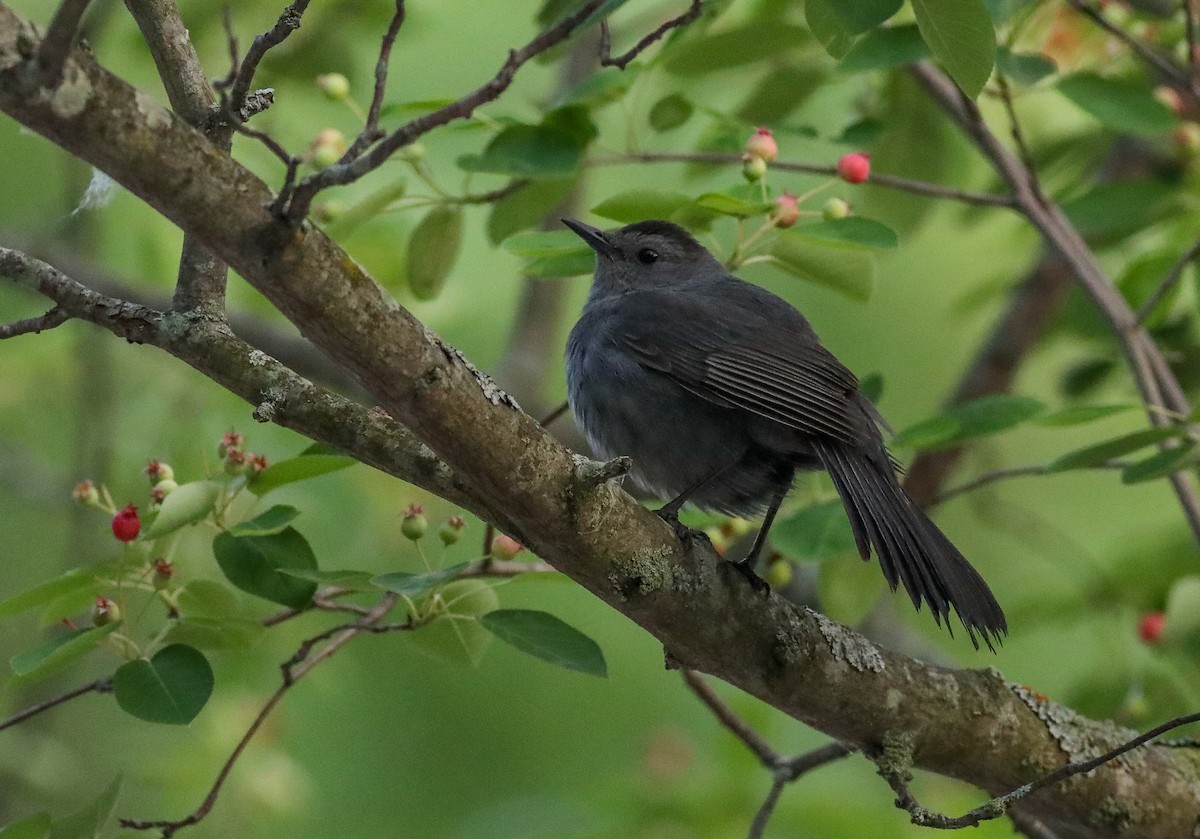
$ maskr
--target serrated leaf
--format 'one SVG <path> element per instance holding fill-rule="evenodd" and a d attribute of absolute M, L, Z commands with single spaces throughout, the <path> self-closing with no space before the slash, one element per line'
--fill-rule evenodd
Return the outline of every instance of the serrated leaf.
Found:
<path fill-rule="evenodd" d="M 228 532 L 218 533 L 213 542 L 213 551 L 219 567 L 233 585 L 250 594 L 293 608 L 302 608 L 309 603 L 317 587 L 316 583 L 280 573 L 281 568 L 317 569 L 317 563 L 310 546 L 301 534 L 290 526 L 278 533 L 267 536 L 236 536 Z"/>
<path fill-rule="evenodd" d="M 885 249 L 898 247 L 898 236 L 894 230 L 881 222 L 858 216 L 852 216 L 842 219 L 826 220 L 795 226 L 790 232 L 797 236 L 802 236 L 817 240 L 837 242 L 863 247 Z"/>
<path fill-rule="evenodd" d="M 110 785 L 95 799 L 81 810 L 69 816 L 54 821 L 51 828 L 50 839 L 100 839 L 108 833 L 105 829 L 115 810 L 123 779 L 119 774 Z"/>
<path fill-rule="evenodd" d="M 417 225 L 409 240 L 406 256 L 406 276 L 410 290 L 418 300 L 426 301 L 435 299 L 441 293 L 457 259 L 461 247 L 463 223 L 461 210 L 458 206 L 441 205 L 428 212 Z"/>
<path fill-rule="evenodd" d="M 991 19 L 981 0 L 912 0 L 912 6 L 921 35 L 951 77 L 970 98 L 977 97 L 991 74 L 996 55 L 996 37 Z"/>
<path fill-rule="evenodd" d="M 1187 426 L 1171 426 L 1147 429 L 1127 434 L 1065 454 L 1047 465 L 1046 472 L 1054 472 L 1100 466 L 1112 460 L 1166 440 L 1184 437 L 1188 432 Z"/>
<path fill-rule="evenodd" d="M 888 69 L 909 64 L 930 57 L 932 54 L 915 23 L 878 29 L 868 33 L 860 38 L 847 53 L 838 67 L 845 73 L 856 73 Z"/>
<path fill-rule="evenodd" d="M 672 93 L 662 98 L 651 107 L 648 118 L 650 125 L 655 131 L 662 132 L 669 131 L 682 125 L 690 119 L 694 112 L 695 108 L 689 99 L 680 93 Z"/>
<path fill-rule="evenodd" d="M 997 68 L 1008 78 L 1022 85 L 1031 86 L 1056 72 L 1057 68 L 1053 60 L 1046 56 L 1038 53 L 1014 53 L 1006 48 L 1000 47 L 997 52 L 996 61 Z"/>
<path fill-rule="evenodd" d="M 1135 406 L 1129 405 L 1094 405 L 1090 406 L 1077 406 L 1061 409 L 1036 418 L 1034 422 L 1040 425 L 1053 427 L 1078 425 L 1101 419 L 1131 410 Z"/>
<path fill-rule="evenodd" d="M 355 459 L 339 454 L 316 453 L 310 454 L 305 453 L 297 457 L 277 462 L 251 479 L 247 487 L 252 493 L 260 497 L 273 490 L 288 484 L 317 477 L 355 465 Z"/>
<path fill-rule="evenodd" d="M 831 4 L 832 10 L 844 29 L 852 35 L 857 35 L 879 26 L 895 14 L 903 4 L 903 0 L 854 0 L 847 2 L 841 0 Z"/>
<path fill-rule="evenodd" d="M 1178 120 L 1174 113 L 1162 103 L 1155 99 L 1149 86 L 1143 83 L 1107 78 L 1091 72 L 1081 72 L 1062 77 L 1055 86 L 1068 99 L 1108 127 L 1119 132 L 1139 134 L 1152 134 L 1168 131 L 1176 125 Z"/>
<path fill-rule="evenodd" d="M 601 677 L 607 677 L 607 666 L 601 649 L 594 640 L 551 614 L 535 610 L 513 609 L 498 609 L 479 618 L 482 626 L 503 641 L 521 651 L 559 667 Z"/>
<path fill-rule="evenodd" d="M 578 167 L 585 144 L 580 142 L 579 138 L 559 128 L 546 125 L 518 124 L 502 129 L 491 141 L 480 155 L 459 157 L 458 166 L 468 171 L 530 177 L 563 176 L 573 174 Z"/>
<path fill-rule="evenodd" d="M 1171 638 L 1178 638 L 1200 630 L 1200 575 L 1188 575 L 1174 581 L 1168 594 L 1165 611 L 1164 634 Z"/>
<path fill-rule="evenodd" d="M 72 630 L 32 649 L 15 655 L 9 660 L 14 677 L 9 681 L 10 685 L 31 683 L 61 669 L 90 652 L 107 636 L 120 627 L 120 621 L 99 627 Z"/>
<path fill-rule="evenodd" d="M 457 576 L 469 563 L 463 562 L 425 573 L 415 574 L 404 572 L 391 572 L 375 576 L 370 581 L 372 585 L 387 591 L 411 597 L 423 595 L 439 585 Z"/>
<path fill-rule="evenodd" d="M 1195 444 L 1189 441 L 1185 444 L 1162 450 L 1144 459 L 1125 468 L 1122 472 L 1122 482 L 1126 484 L 1138 483 L 1164 477 L 1182 469 L 1195 465 L 1200 459 L 1200 455 L 1197 454 Z"/>
<path fill-rule="evenodd" d="M 114 694 L 119 706 L 129 714 L 145 721 L 162 724 L 181 725 L 191 722 L 201 711 L 211 695 L 214 684 L 214 677 L 211 667 L 204 655 L 193 647 L 178 643 L 162 648 L 150 660 L 140 659 L 128 662 L 117 669 L 113 677 Z"/>
<path fill-rule="evenodd" d="M 47 605 L 65 594 L 94 585 L 95 579 L 90 571 L 75 570 L 10 597 L 0 603 L 0 620 L 7 619 L 26 611 Z"/>
<path fill-rule="evenodd" d="M 791 231 L 779 231 L 772 245 L 771 253 L 776 265 L 791 274 L 808 281 L 824 285 L 853 299 L 863 301 L 868 300 L 874 288 L 875 262 L 866 252 L 841 245 L 836 246 L 815 244 L 810 238 L 794 236 Z"/>
<path fill-rule="evenodd" d="M 43 812 L 14 821 L 0 829 L 0 839 L 47 839 L 52 826 L 52 822 L 49 814 Z"/>
<path fill-rule="evenodd" d="M 749 201 L 722 193 L 713 192 L 701 195 L 693 203 L 696 207 L 732 217 L 745 218 L 764 214 L 772 209 L 774 205 L 755 201 Z"/>
<path fill-rule="evenodd" d="M 850 49 L 854 41 L 854 35 L 843 24 L 834 10 L 835 0 L 805 0 L 805 16 L 807 24 L 815 37 L 829 55 L 836 60 L 842 59 Z"/>
<path fill-rule="evenodd" d="M 596 215 L 623 224 L 627 224 L 650 218 L 667 219 L 692 204 L 692 198 L 684 193 L 649 189 L 634 189 L 625 191 L 609 197 L 592 208 L 591 212 Z"/>
<path fill-rule="evenodd" d="M 289 505 L 275 505 L 264 512 L 253 518 L 239 523 L 228 529 L 232 534 L 239 536 L 250 536 L 269 535 L 281 531 L 293 521 L 299 514 L 299 510 Z"/>
<path fill-rule="evenodd" d="M 772 527 L 770 537 L 772 545 L 787 557 L 802 561 L 820 561 L 855 549 L 855 540 L 842 504 L 838 499 L 811 505 L 780 518 Z"/>

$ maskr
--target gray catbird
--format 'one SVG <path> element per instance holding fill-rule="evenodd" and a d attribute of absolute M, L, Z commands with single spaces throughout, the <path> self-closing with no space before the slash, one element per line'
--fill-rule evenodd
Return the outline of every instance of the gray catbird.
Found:
<path fill-rule="evenodd" d="M 953 607 L 977 648 L 976 632 L 991 649 L 1007 630 L 1005 615 L 984 581 L 954 546 L 903 491 L 878 427 L 883 421 L 870 401 L 859 392 L 857 378 L 822 346 L 807 320 L 785 300 L 734 276 L 685 230 L 669 222 L 648 220 L 607 232 L 572 219 L 562 220 L 596 252 L 596 271 L 588 299 L 568 341 L 566 359 L 569 402 L 574 416 L 600 457 L 632 456 L 631 480 L 649 493 L 672 500 L 658 512 L 685 537 L 676 515 L 685 502 L 729 515 L 766 515 L 753 547 L 737 568 L 762 587 L 752 568 L 797 470 L 826 469 L 841 497 L 863 560 L 874 550 L 892 590 L 902 583 L 918 610 L 925 600 L 939 625 Z"/>

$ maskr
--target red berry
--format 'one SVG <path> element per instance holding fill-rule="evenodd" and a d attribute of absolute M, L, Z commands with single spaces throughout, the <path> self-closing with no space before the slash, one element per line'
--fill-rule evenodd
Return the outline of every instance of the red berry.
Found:
<path fill-rule="evenodd" d="M 130 504 L 112 518 L 112 530 L 114 535 L 119 541 L 128 542 L 133 541 L 138 535 L 140 531 L 140 523 L 137 508 L 134 504 Z"/>
<path fill-rule="evenodd" d="M 770 216 L 778 228 L 788 228 L 792 226 L 798 221 L 800 214 L 797 197 L 786 192 L 775 200 L 776 207 Z"/>
<path fill-rule="evenodd" d="M 868 154 L 860 152 L 855 152 L 843 156 L 837 163 L 837 172 L 842 179 L 853 184 L 862 183 L 868 179 L 870 171 L 870 158 Z"/>
<path fill-rule="evenodd" d="M 1161 640 L 1165 627 L 1165 614 L 1161 612 L 1149 612 L 1143 614 L 1139 622 L 1138 634 L 1142 641 L 1148 644 L 1156 644 Z"/>
<path fill-rule="evenodd" d="M 773 161 L 777 157 L 778 151 L 777 144 L 770 130 L 763 126 L 759 126 L 754 134 L 747 141 L 743 150 L 750 155 L 757 157 L 768 163 Z"/>

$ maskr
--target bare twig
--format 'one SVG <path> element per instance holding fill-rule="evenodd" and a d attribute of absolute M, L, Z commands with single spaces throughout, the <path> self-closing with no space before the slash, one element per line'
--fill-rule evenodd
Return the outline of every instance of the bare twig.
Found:
<path fill-rule="evenodd" d="M 980 193 L 915 180 L 899 176 L 872 172 L 868 183 L 879 186 L 976 205 L 1015 208 L 1015 201 L 1011 196 Z M 741 158 L 739 154 L 717 152 L 631 152 L 619 154 L 594 156 L 585 161 L 585 165 L 604 166 L 641 162 L 654 163 L 678 162 L 705 163 L 716 165 L 741 165 Z M 770 163 L 773 170 L 796 172 L 834 177 L 838 174 L 835 166 L 777 160 Z"/>
<path fill-rule="evenodd" d="M 221 767 L 213 784 L 202 802 L 190 815 L 178 820 L 136 820 L 123 818 L 119 820 L 123 827 L 136 830 L 160 830 L 164 839 L 172 836 L 181 829 L 199 823 L 210 813 L 233 767 L 249 743 L 276 705 L 297 682 L 318 665 L 332 656 L 360 633 L 382 629 L 381 622 L 399 600 L 398 595 L 388 594 L 358 622 L 334 627 L 308 639 L 301 643 L 296 653 L 281 666 L 282 682 L 262 707 Z M 407 624 L 388 624 L 388 630 L 408 628 Z M 312 649 L 323 642 L 321 648 L 314 654 Z"/>
<path fill-rule="evenodd" d="M 25 334 L 37 334 L 56 327 L 66 322 L 71 316 L 56 306 L 42 315 L 6 324 L 0 324 L 0 340 L 6 339 Z"/>
<path fill-rule="evenodd" d="M 382 165 L 397 151 L 431 130 L 456 120 L 467 118 L 480 106 L 496 99 L 510 86 L 518 70 L 525 64 L 568 38 L 603 5 L 605 0 L 588 0 L 582 6 L 539 34 L 521 48 L 510 51 L 508 58 L 492 78 L 482 86 L 446 106 L 415 118 L 386 136 L 353 161 L 330 166 L 302 180 L 286 201 L 286 206 L 278 205 L 288 220 L 296 224 L 306 216 L 315 195 L 323 189 L 352 182 Z"/>
<path fill-rule="evenodd" d="M 1100 11 L 1085 0 L 1068 0 L 1069 4 L 1092 21 L 1096 25 L 1122 42 L 1144 62 L 1171 83 L 1191 92 L 1193 98 L 1200 98 L 1200 88 L 1187 72 L 1169 59 L 1158 53 L 1141 41 L 1107 19 Z M 1185 4 L 1189 1 L 1183 0 Z"/>
<path fill-rule="evenodd" d="M 219 89 L 228 91 L 229 105 L 235 112 L 241 108 L 250 89 L 258 66 L 268 51 L 281 43 L 295 31 L 300 28 L 302 17 L 311 0 L 294 0 L 281 13 L 274 26 L 268 31 L 257 36 L 252 43 L 240 64 L 236 64 L 236 42 L 231 40 L 231 49 L 234 53 L 236 72 L 232 70 L 229 78 L 217 84 Z"/>
<path fill-rule="evenodd" d="M 1160 283 L 1137 311 L 1137 319 L 1140 324 L 1144 324 L 1147 318 L 1181 278 L 1188 265 L 1195 261 L 1200 254 L 1200 238 L 1198 238 L 1185 253 L 1180 256 Z"/>
<path fill-rule="evenodd" d="M 932 507 L 945 502 L 957 496 L 970 492 L 999 481 L 1022 477 L 1046 475 L 1047 469 L 1046 465 L 1028 465 L 999 469 L 985 473 L 955 486 L 944 490 L 927 502 L 926 506 Z M 1119 470 L 1127 468 L 1129 464 L 1122 461 L 1110 461 L 1090 468 L 1100 469 Z"/>
<path fill-rule="evenodd" d="M 31 706 L 0 722 L 0 731 L 14 726 L 72 699 L 91 693 L 101 693 L 112 692 L 112 677 L 105 677 L 80 687 L 65 692 Z"/>
<path fill-rule="evenodd" d="M 684 668 L 681 673 L 688 687 L 725 727 L 747 746 L 764 766 L 774 769 L 780 760 L 780 756 L 768 742 L 734 712 L 732 708 L 720 698 L 696 671 Z"/>
<path fill-rule="evenodd" d="M 1094 758 L 1067 764 L 1002 796 L 998 796 L 958 817 L 951 817 L 925 809 L 918 803 L 909 790 L 907 773 L 899 773 L 881 767 L 880 773 L 897 794 L 896 806 L 908 811 L 915 825 L 940 829 L 956 829 L 976 826 L 983 822 L 1003 816 L 1016 802 L 1040 790 L 1072 777 L 1088 773 L 1173 729 L 1200 721 L 1200 712 L 1174 718 Z"/>
<path fill-rule="evenodd" d="M 379 120 L 385 93 L 391 53 L 395 41 L 406 17 L 405 0 L 396 0 L 393 16 L 383 37 L 379 54 L 374 73 L 375 77 L 374 90 L 365 125 L 361 132 L 340 159 L 339 163 L 346 163 L 354 160 L 373 143 L 385 135 L 379 127 Z"/>
<path fill-rule="evenodd" d="M 1196 79 L 1197 59 L 1197 31 L 1196 10 L 1193 5 L 1196 0 L 1181 0 L 1181 4 L 1185 22 L 1185 34 L 1188 51 L 1187 62 L 1193 79 Z"/>
<path fill-rule="evenodd" d="M 671 30 L 685 25 L 695 20 L 700 16 L 702 9 L 701 0 L 692 0 L 690 8 L 682 14 L 663 23 L 659 27 L 642 38 L 633 48 L 619 56 L 611 56 L 611 37 L 607 20 L 601 21 L 600 52 L 600 64 L 605 67 L 615 66 L 622 70 L 641 53 Z"/>
<path fill-rule="evenodd" d="M 39 49 L 37 58 L 43 87 L 56 88 L 62 78 L 65 62 L 79 30 L 81 21 L 91 0 L 63 0 L 54 15 Z"/>

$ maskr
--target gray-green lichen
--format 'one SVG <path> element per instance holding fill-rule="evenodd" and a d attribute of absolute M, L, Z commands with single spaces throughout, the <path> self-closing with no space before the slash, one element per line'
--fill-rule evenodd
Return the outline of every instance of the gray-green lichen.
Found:
<path fill-rule="evenodd" d="M 613 563 L 613 570 L 608 574 L 608 579 L 613 588 L 624 601 L 636 596 L 668 590 L 676 587 L 675 570 L 668 559 L 672 553 L 666 549 L 657 551 L 653 550 L 640 551 L 629 557 L 618 560 Z"/>
<path fill-rule="evenodd" d="M 1088 760 L 1099 756 L 1136 737 L 1138 732 L 1117 725 L 1111 721 L 1094 721 L 1080 715 L 1072 709 L 1055 702 L 1025 685 L 1009 683 L 1009 689 L 1028 706 L 1045 725 L 1047 730 L 1072 763 Z M 1115 760 L 1127 769 L 1136 770 L 1144 764 L 1144 750 L 1139 748 L 1118 756 Z"/>
<path fill-rule="evenodd" d="M 859 671 L 882 672 L 885 668 L 883 657 L 875 646 L 862 636 L 814 611 L 809 610 L 816 620 L 819 629 L 829 645 L 832 656 Z"/>
<path fill-rule="evenodd" d="M 171 127 L 172 123 L 170 113 L 149 96 L 140 90 L 135 90 L 135 100 L 137 109 L 143 116 L 146 126 L 152 130 L 165 130 Z"/>
<path fill-rule="evenodd" d="M 464 367 L 475 379 L 488 401 L 495 405 L 506 405 L 517 410 L 521 410 L 515 399 L 498 386 L 492 378 L 473 365 L 461 351 L 445 342 L 426 326 L 422 326 L 424 337 L 441 351 L 447 359 Z"/>

